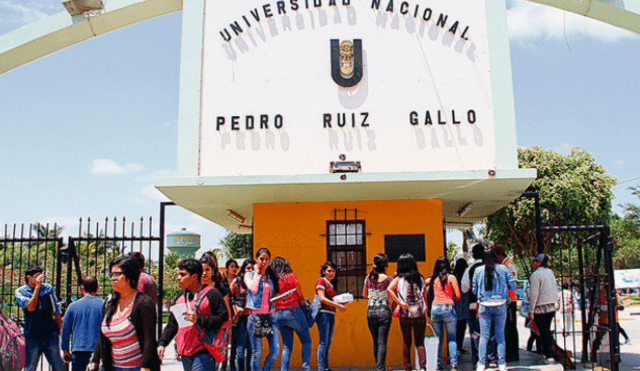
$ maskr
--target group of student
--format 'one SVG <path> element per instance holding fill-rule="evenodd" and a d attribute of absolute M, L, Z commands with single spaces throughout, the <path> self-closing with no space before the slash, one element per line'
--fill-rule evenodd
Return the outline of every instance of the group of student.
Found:
<path fill-rule="evenodd" d="M 83 371 L 89 362 L 89 371 L 97 371 L 101 362 L 105 371 L 158 371 L 166 348 L 174 338 L 184 371 L 212 371 L 218 366 L 202 340 L 202 331 L 216 332 L 230 319 L 233 324 L 232 351 L 223 368 L 240 371 L 270 371 L 280 353 L 280 338 L 282 342 L 281 370 L 288 371 L 295 333 L 301 344 L 302 369 L 309 371 L 312 345 L 309 328 L 314 322 L 318 329 L 317 363 L 319 371 L 330 371 L 329 356 L 335 324 L 335 312 L 347 310 L 346 303 L 334 300 L 338 294 L 337 266 L 329 260 L 322 265 L 315 287 L 315 301 L 319 302 L 319 310 L 313 321 L 309 321 L 310 306 L 288 261 L 281 257 L 272 258 L 269 250 L 263 247 L 256 251 L 255 260 L 246 259 L 240 268 L 234 260 L 228 260 L 226 277 L 219 272 L 215 255 L 206 252 L 199 260 L 185 259 L 178 263 L 180 292 L 174 304 L 184 304 L 185 311 L 176 315 L 173 311 L 160 339 L 156 341 L 156 310 L 153 297 L 145 293 L 150 277 L 144 270 L 138 256 L 125 256 L 114 259 L 108 267 L 113 291 L 106 302 L 91 300 L 92 315 L 72 310 L 74 305 L 88 307 L 89 299 L 83 298 L 72 304 L 64 320 L 74 312 L 77 319 L 70 318 L 66 338 L 71 334 L 72 342 L 84 342 L 82 349 L 76 350 L 63 340 L 63 350 L 73 358 L 73 371 Z M 367 321 L 373 341 L 373 353 L 378 371 L 386 370 L 387 341 L 393 317 L 398 317 L 403 341 L 403 367 L 411 371 L 411 345 L 415 342 L 420 369 L 426 369 L 426 355 L 423 341 L 429 317 L 439 341 L 437 368 L 443 368 L 442 349 L 446 333 L 451 370 L 455 371 L 467 321 L 471 332 L 480 332 L 479 342 L 471 335 L 473 361 L 479 371 L 484 371 L 490 337 L 495 336 L 498 367 L 502 371 L 506 370 L 505 337 L 507 314 L 515 287 L 513 273 L 504 264 L 505 258 L 477 244 L 471 251 L 476 262 L 471 266 L 458 259 L 453 275 L 450 263 L 443 257 L 437 259 L 431 276 L 425 279 L 418 269 L 415 258 L 409 253 L 398 257 L 396 271 L 392 276 L 387 273 L 389 260 L 384 254 L 374 256 L 372 269 L 365 279 L 362 296 L 368 300 Z M 41 325 L 33 322 L 34 298 L 40 311 L 60 313 L 52 297 L 51 304 L 38 293 L 43 278 L 41 270 L 26 272 L 27 284 L 15 293 L 31 327 Z M 85 277 L 83 284 L 85 296 L 95 297 L 98 282 L 92 277 Z M 28 360 L 26 370 L 34 371 L 37 364 L 35 352 Z M 532 313 L 538 313 L 535 302 L 546 308 L 544 300 L 533 299 Z M 263 339 L 267 339 L 268 353 L 262 365 Z M 46 344 L 37 354 L 51 355 Z M 55 371 L 61 371 L 61 363 L 50 361 Z M 466 317 L 460 313 L 460 307 L 469 309 Z M 50 285 L 45 283 L 47 296 L 52 294 Z"/>

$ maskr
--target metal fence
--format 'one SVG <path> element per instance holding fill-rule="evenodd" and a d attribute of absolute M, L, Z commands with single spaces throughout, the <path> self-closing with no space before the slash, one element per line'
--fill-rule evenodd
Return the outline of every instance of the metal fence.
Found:
<path fill-rule="evenodd" d="M 82 278 L 86 275 L 96 276 L 99 284 L 98 296 L 105 298 L 112 292 L 108 269 L 111 260 L 133 251 L 138 251 L 145 255 L 145 270 L 155 278 L 158 283 L 158 328 L 160 332 L 162 317 L 163 270 L 164 248 L 161 237 L 153 236 L 153 219 L 149 217 L 147 223 L 141 217 L 138 225 L 123 218 L 105 218 L 104 222 L 92 222 L 91 218 L 84 220 L 80 219 L 77 234 L 65 238 L 61 237 L 62 229 L 56 224 L 4 225 L 4 235 L 0 236 L 0 265 L 2 269 L 2 281 L 0 285 L 0 303 L 4 313 L 19 321 L 23 314 L 16 304 L 14 291 L 26 283 L 24 273 L 27 268 L 33 265 L 41 266 L 45 272 L 45 282 L 52 284 L 57 297 L 64 307 L 82 296 L 80 285 Z M 165 228 L 160 228 L 161 234 Z"/>
<path fill-rule="evenodd" d="M 63 239 L 58 235 L 61 230 L 57 224 L 24 224 L 18 225 L 14 224 L 10 228 L 9 224 L 4 226 L 4 234 L 0 239 L 0 265 L 2 269 L 2 281 L 0 285 L 0 304 L 5 314 L 17 320 L 21 315 L 15 299 L 15 290 L 26 283 L 24 273 L 27 268 L 33 265 L 41 266 L 44 270 L 46 282 L 53 283 L 57 293 L 60 297 L 60 278 L 61 274 L 58 253 L 63 245 Z"/>
<path fill-rule="evenodd" d="M 556 274 L 561 290 L 556 318 L 553 327 L 556 344 L 561 348 L 570 351 L 574 360 L 584 368 L 606 367 L 612 371 L 617 371 L 620 360 L 620 347 L 618 338 L 617 305 L 612 255 L 613 247 L 608 225 L 586 225 L 584 226 L 559 226 L 541 227 L 542 232 L 551 234 L 551 251 L 555 251 L 552 267 Z"/>

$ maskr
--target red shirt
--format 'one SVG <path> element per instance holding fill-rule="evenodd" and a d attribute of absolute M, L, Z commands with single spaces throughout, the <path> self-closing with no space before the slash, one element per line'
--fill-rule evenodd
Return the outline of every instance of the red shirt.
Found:
<path fill-rule="evenodd" d="M 294 273 L 289 273 L 280 278 L 278 282 L 279 292 L 276 296 L 275 294 L 273 303 L 276 310 L 283 309 L 288 309 L 293 308 L 299 305 L 302 300 L 299 296 L 296 290 L 299 281 L 298 280 Z"/>
<path fill-rule="evenodd" d="M 323 277 L 322 277 L 317 280 L 316 285 L 316 293 L 319 289 L 323 289 L 325 293 L 325 297 L 330 300 L 338 294 L 338 293 L 329 280 Z M 335 313 L 336 311 L 335 307 L 326 305 L 327 304 L 322 304 L 321 308 L 321 312 Z"/>

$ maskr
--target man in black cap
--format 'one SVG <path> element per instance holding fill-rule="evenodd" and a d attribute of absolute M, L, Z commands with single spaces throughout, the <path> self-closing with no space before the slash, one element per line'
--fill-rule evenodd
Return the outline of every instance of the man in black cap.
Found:
<path fill-rule="evenodd" d="M 534 270 L 530 278 L 531 287 L 530 292 L 530 299 L 529 318 L 533 318 L 539 330 L 542 344 L 542 350 L 547 362 L 552 362 L 551 357 L 551 351 L 552 339 L 550 330 L 551 324 L 555 316 L 555 307 L 558 296 L 558 291 L 555 274 L 548 267 L 549 257 L 542 253 L 534 257 L 530 257 L 532 264 L 532 270 Z"/>

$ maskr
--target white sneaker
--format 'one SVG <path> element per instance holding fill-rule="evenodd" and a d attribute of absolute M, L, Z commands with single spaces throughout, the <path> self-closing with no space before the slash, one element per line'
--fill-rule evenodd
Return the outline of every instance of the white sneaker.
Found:
<path fill-rule="evenodd" d="M 505 363 L 504 365 L 499 365 L 498 369 L 500 370 L 498 371 L 507 371 L 507 367 Z"/>
<path fill-rule="evenodd" d="M 485 365 L 483 364 L 478 363 L 476 370 L 477 371 L 485 371 Z"/>

